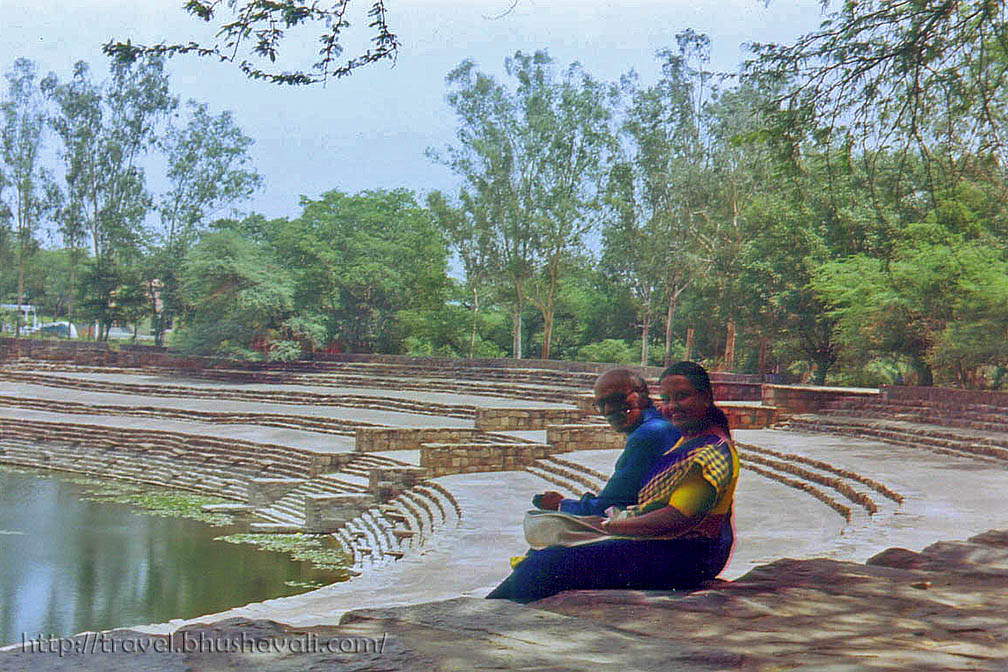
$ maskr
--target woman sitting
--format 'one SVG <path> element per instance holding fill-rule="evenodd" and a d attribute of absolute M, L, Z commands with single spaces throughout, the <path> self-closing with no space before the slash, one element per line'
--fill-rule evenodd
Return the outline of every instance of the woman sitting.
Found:
<path fill-rule="evenodd" d="M 570 534 L 573 545 L 558 545 L 530 551 L 509 577 L 487 597 L 529 602 L 571 589 L 669 589 L 694 587 L 716 576 L 726 565 L 733 547 L 732 502 L 739 471 L 738 456 L 732 444 L 726 415 L 714 405 L 709 376 L 702 366 L 691 362 L 678 362 L 664 371 L 660 380 L 663 413 L 683 433 L 682 439 L 655 464 L 638 493 L 637 504 L 622 510 L 610 510 L 607 517 L 577 517 L 577 523 L 597 529 L 597 538 L 586 543 L 583 533 Z"/>

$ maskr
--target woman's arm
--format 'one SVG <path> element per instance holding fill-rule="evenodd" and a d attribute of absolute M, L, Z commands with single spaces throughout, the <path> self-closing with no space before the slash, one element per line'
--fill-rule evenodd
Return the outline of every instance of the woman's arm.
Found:
<path fill-rule="evenodd" d="M 700 523 L 714 506 L 717 494 L 714 488 L 702 475 L 699 468 L 693 468 L 673 492 L 668 505 L 661 508 L 639 516 L 622 519 L 603 521 L 602 528 L 608 533 L 620 536 L 675 536 L 685 533 Z"/>

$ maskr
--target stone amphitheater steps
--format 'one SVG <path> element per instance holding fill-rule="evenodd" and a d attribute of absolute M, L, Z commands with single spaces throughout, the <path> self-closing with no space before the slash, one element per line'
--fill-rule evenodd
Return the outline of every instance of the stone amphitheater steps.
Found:
<path fill-rule="evenodd" d="M 985 404 L 972 404 L 967 406 L 924 400 L 905 400 L 904 399 L 844 399 L 833 402 L 817 414 L 832 417 L 867 418 L 904 421 L 919 424 L 939 425 L 943 427 L 978 430 L 993 432 L 1008 432 L 1008 423 L 1005 419 L 1006 408 Z"/>
<path fill-rule="evenodd" d="M 60 422 L 26 421 L 2 418 L 0 422 L 0 461 L 39 468 L 85 473 L 107 478 L 116 478 L 195 491 L 240 500 L 244 499 L 244 484 L 250 478 L 269 477 L 303 478 L 310 473 L 313 455 L 293 448 L 246 441 L 172 432 Z"/>
<path fill-rule="evenodd" d="M 372 468 L 394 466 L 407 466 L 405 463 L 389 458 L 381 456 L 358 453 L 354 453 L 353 459 L 348 463 L 342 466 L 341 471 L 346 474 L 350 474 L 361 477 L 365 479 L 369 479 L 369 470 Z"/>
<path fill-rule="evenodd" d="M 405 412 L 416 414 L 472 419 L 475 415 L 475 405 L 425 402 L 371 395 L 329 394 L 287 390 L 244 390 L 236 388 L 209 388 L 171 384 L 149 384 L 92 380 L 59 375 L 50 375 L 24 371 L 13 371 L 6 368 L 0 372 L 0 380 L 7 380 L 50 387 L 150 397 L 163 397 L 213 399 L 285 404 L 290 405 L 331 406 Z M 416 388 L 430 391 L 429 387 L 420 386 Z"/>
<path fill-rule="evenodd" d="M 849 522 L 853 516 L 852 504 L 870 516 L 880 511 L 886 499 L 900 505 L 903 501 L 903 496 L 875 479 L 818 460 L 735 441 L 741 464 L 746 471 L 751 471 L 794 488 L 803 490 L 835 510 Z"/>
<path fill-rule="evenodd" d="M 460 510 L 453 497 L 446 496 L 446 490 L 438 484 L 426 481 L 402 493 L 388 503 L 365 511 L 350 521 L 335 534 L 353 559 L 353 569 L 362 570 L 381 565 L 403 557 L 409 550 L 417 550 L 453 519 L 457 522 L 461 516 L 451 515 Z"/>
<path fill-rule="evenodd" d="M 578 481 L 562 475 L 552 470 L 534 464 L 525 468 L 525 471 L 535 475 L 557 487 L 561 493 L 572 498 L 579 498 L 584 491 L 583 485 Z"/>
<path fill-rule="evenodd" d="M 960 429 L 890 420 L 855 418 L 844 418 L 820 415 L 793 416 L 778 427 L 782 429 L 840 434 L 923 448 L 941 454 L 972 459 L 995 464 L 1004 464 L 1008 459 L 1008 432 L 1003 434 L 983 433 L 973 430 Z"/>
<path fill-rule="evenodd" d="M 91 404 L 55 400 L 5 396 L 0 395 L 0 406 L 17 407 L 73 415 L 108 415 L 163 418 L 218 424 L 241 424 L 267 426 L 349 436 L 353 436 L 357 428 L 379 426 L 371 423 L 312 416 L 253 412 L 247 413 L 202 411 L 164 407 Z"/>
<path fill-rule="evenodd" d="M 0 462 L 20 466 L 78 473 L 99 478 L 108 478 L 191 491 L 240 501 L 245 499 L 245 479 L 240 472 L 224 464 L 215 468 L 205 463 L 194 469 L 187 468 L 175 458 L 146 454 L 142 457 L 91 445 L 75 444 L 66 451 L 58 451 L 59 445 L 51 444 L 41 451 L 34 440 L 20 440 L 5 432 L 0 452 Z"/>
<path fill-rule="evenodd" d="M 564 459 L 555 455 L 535 461 L 535 466 L 558 477 L 563 479 L 568 483 L 577 484 L 581 491 L 597 492 L 602 489 L 608 480 L 606 476 L 595 470 Z"/>

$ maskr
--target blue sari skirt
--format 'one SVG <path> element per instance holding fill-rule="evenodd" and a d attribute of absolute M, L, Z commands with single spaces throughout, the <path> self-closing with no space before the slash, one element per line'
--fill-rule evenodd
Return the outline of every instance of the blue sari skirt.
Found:
<path fill-rule="evenodd" d="M 544 598 L 566 590 L 585 589 L 620 589 L 665 590 L 694 588 L 718 575 L 727 563 L 733 544 L 732 524 L 727 519 L 718 539 L 700 538 L 664 540 L 642 540 L 614 539 L 572 547 L 550 547 L 539 550 L 530 550 L 508 578 L 488 595 L 487 599 L 505 599 L 525 603 Z"/>

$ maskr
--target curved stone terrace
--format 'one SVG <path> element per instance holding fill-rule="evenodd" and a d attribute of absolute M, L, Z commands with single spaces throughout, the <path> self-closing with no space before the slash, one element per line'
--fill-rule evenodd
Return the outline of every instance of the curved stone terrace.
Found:
<path fill-rule="evenodd" d="M 140 627 L 143 632 L 164 633 L 230 617 L 281 622 L 292 628 L 387 624 L 416 650 L 430 651 L 409 636 L 411 629 L 430 629 L 451 640 L 441 627 L 468 614 L 487 621 L 482 636 L 469 632 L 469 642 L 521 626 L 528 610 L 509 605 L 434 601 L 481 597 L 508 573 L 508 558 L 526 551 L 519 524 L 532 493 L 555 488 L 575 495 L 603 483 L 619 451 L 620 439 L 582 412 L 588 387 L 559 389 L 551 402 L 546 376 L 527 386 L 540 394 L 518 402 L 514 368 L 473 367 L 451 375 L 473 375 L 472 386 L 496 388 L 491 396 L 442 389 L 427 367 L 381 362 L 383 380 L 371 387 L 311 382 L 312 373 L 299 372 L 296 381 L 241 380 L 240 375 L 190 377 L 151 367 L 133 369 L 20 358 L 0 367 L 0 461 L 59 469 L 85 469 L 91 473 L 228 494 L 233 512 L 254 517 L 262 530 L 313 529 L 336 534 L 353 556 L 355 578 L 308 593 L 249 605 L 196 619 Z M 791 610 L 814 612 L 822 606 L 821 591 L 856 574 L 862 582 L 881 581 L 874 555 L 902 571 L 916 571 L 938 556 L 951 563 L 949 551 L 927 551 L 937 540 L 971 538 L 993 528 L 1008 529 L 1008 512 L 997 503 L 1008 482 L 1002 454 L 996 411 L 962 421 L 987 423 L 982 430 L 953 421 L 939 426 L 909 420 L 884 419 L 886 391 L 861 390 L 839 403 L 832 388 L 809 408 L 814 389 L 764 391 L 775 407 L 746 399 L 736 404 L 741 422 L 759 425 L 748 409 L 771 408 L 785 413 L 790 393 L 798 411 L 775 428 L 735 429 L 743 465 L 736 505 L 737 548 L 720 584 L 693 600 L 699 613 L 710 613 L 702 599 L 729 601 L 754 582 L 768 591 L 768 607 L 782 618 Z M 556 613 L 558 631 L 593 631 L 588 619 L 634 635 L 643 648 L 654 646 L 655 633 L 633 629 L 613 606 L 614 621 L 590 606 L 599 600 L 573 593 L 539 605 Z M 769 629 L 748 656 L 724 659 L 742 666 L 775 648 L 801 659 L 801 646 L 783 643 L 797 638 Z M 1001 650 L 991 644 L 980 657 L 973 648 L 942 645 L 943 669 L 959 669 L 953 661 L 995 659 Z M 613 593 L 604 600 L 666 615 L 665 605 L 638 594 Z M 919 657 L 918 644 L 877 639 L 873 656 L 891 663 L 894 647 Z M 340 375 L 368 378 L 369 363 L 344 362 Z M 982 632 L 1003 638 L 1002 626 L 984 620 Z M 872 425 L 907 424 L 898 437 Z M 893 558 L 892 546 L 924 555 Z M 867 610 L 875 598 L 853 590 Z M 924 589 L 912 589 L 909 598 L 932 598 Z M 982 555 L 1000 543 L 984 538 Z M 767 589 L 768 576 L 780 584 L 775 592 Z M 934 576 L 909 583 L 936 585 Z M 856 425 L 858 432 L 836 429 Z"/>

